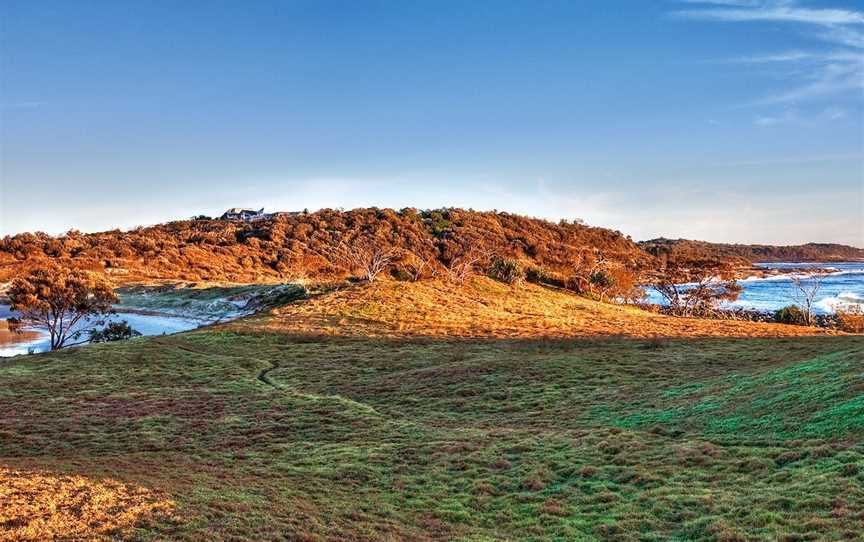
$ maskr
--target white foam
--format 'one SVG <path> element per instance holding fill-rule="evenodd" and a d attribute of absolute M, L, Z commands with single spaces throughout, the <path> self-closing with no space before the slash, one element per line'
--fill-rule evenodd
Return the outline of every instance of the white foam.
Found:
<path fill-rule="evenodd" d="M 842 292 L 838 294 L 839 295 L 827 297 L 816 302 L 814 306 L 826 312 L 835 312 L 842 309 L 848 309 L 854 306 L 858 306 L 864 308 L 864 297 L 853 292 Z"/>

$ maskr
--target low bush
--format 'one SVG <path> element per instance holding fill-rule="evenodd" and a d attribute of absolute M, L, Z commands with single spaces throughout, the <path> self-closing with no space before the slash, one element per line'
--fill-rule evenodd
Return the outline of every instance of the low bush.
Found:
<path fill-rule="evenodd" d="M 509 284 L 521 284 L 525 278 L 525 274 L 519 262 L 514 259 L 496 257 L 492 261 L 490 268 L 489 275 L 493 278 Z"/>
<path fill-rule="evenodd" d="M 591 285 L 599 289 L 604 290 L 610 288 L 615 284 L 615 280 L 609 272 L 605 270 L 595 270 L 589 277 L 589 281 Z"/>
<path fill-rule="evenodd" d="M 806 325 L 806 317 L 802 310 L 797 305 L 789 305 L 775 311 L 773 318 L 775 322 L 780 323 L 794 325 Z"/>
<path fill-rule="evenodd" d="M 577 276 L 573 276 L 566 281 L 566 288 L 578 294 L 583 294 L 590 291 L 590 285 L 587 280 L 580 276 L 576 275 Z"/>
<path fill-rule="evenodd" d="M 93 332 L 90 337 L 90 341 L 95 343 L 127 340 L 142 334 L 135 330 L 125 320 L 123 321 L 110 323 L 102 329 Z"/>
<path fill-rule="evenodd" d="M 408 270 L 401 268 L 393 268 L 390 272 L 391 277 L 399 281 L 413 282 L 416 281 L 415 277 Z"/>
<path fill-rule="evenodd" d="M 544 268 L 536 266 L 531 266 L 526 270 L 525 275 L 527 281 L 535 284 L 548 285 L 563 288 L 566 286 L 565 282 Z"/>

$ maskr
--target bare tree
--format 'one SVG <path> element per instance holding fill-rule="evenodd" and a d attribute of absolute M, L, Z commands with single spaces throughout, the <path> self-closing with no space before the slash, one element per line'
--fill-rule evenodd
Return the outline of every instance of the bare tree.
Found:
<path fill-rule="evenodd" d="M 20 329 L 26 326 L 44 329 L 49 333 L 51 350 L 57 350 L 65 346 L 70 346 L 69 341 L 78 339 L 85 334 L 92 335 L 104 322 L 97 319 L 110 313 L 117 298 L 107 281 L 100 276 L 80 270 L 72 270 L 53 265 L 33 269 L 25 276 L 15 279 L 8 293 L 12 310 L 19 312 L 21 316 L 10 320 L 11 328 Z"/>
<path fill-rule="evenodd" d="M 446 268 L 447 276 L 448 280 L 459 284 L 463 284 L 467 278 L 474 274 L 477 265 L 483 261 L 489 258 L 491 252 L 473 247 L 466 250 L 452 259 L 450 261 Z"/>
<path fill-rule="evenodd" d="M 594 283 L 607 264 L 607 260 L 601 251 L 582 250 L 579 255 L 573 266 L 573 275 L 570 280 L 572 288 L 578 293 L 593 292 Z"/>
<path fill-rule="evenodd" d="M 721 303 L 735 301 L 743 289 L 733 278 L 732 269 L 724 262 L 708 260 L 699 260 L 682 263 L 668 260 L 665 267 L 651 277 L 650 285 L 665 298 L 672 313 L 682 316 L 707 316 L 717 309 Z"/>
<path fill-rule="evenodd" d="M 361 238 L 354 240 L 350 243 L 341 242 L 335 250 L 335 255 L 351 272 L 359 271 L 362 277 L 369 282 L 373 282 L 379 274 L 388 268 L 398 254 L 398 250 L 393 248 L 389 244 L 371 239 Z"/>
<path fill-rule="evenodd" d="M 403 258 L 401 262 L 401 269 L 405 271 L 411 278 L 411 280 L 415 282 L 427 277 L 433 277 L 437 276 L 439 265 L 436 256 L 431 256 L 425 257 L 416 251 L 407 249 L 403 251 Z"/>
<path fill-rule="evenodd" d="M 813 307 L 823 282 L 824 276 L 820 275 L 814 275 L 807 277 L 803 277 L 799 275 L 794 275 L 791 279 L 792 286 L 791 297 L 795 303 L 802 309 L 805 324 L 809 326 L 814 324 L 814 314 Z"/>

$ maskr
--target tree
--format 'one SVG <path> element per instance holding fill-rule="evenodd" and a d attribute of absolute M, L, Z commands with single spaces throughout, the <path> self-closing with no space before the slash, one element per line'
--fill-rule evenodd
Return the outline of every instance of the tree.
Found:
<path fill-rule="evenodd" d="M 446 278 L 452 282 L 459 284 L 464 284 L 467 279 L 473 275 L 478 265 L 489 258 L 489 252 L 478 248 L 473 245 L 469 248 L 465 249 L 450 259 L 446 267 Z"/>
<path fill-rule="evenodd" d="M 617 265 L 609 268 L 606 272 L 611 275 L 613 284 L 607 293 L 611 299 L 619 302 L 628 303 L 637 303 L 645 299 L 646 293 L 643 287 L 639 283 L 640 275 L 634 270 L 621 265 Z"/>
<path fill-rule="evenodd" d="M 15 279 L 8 293 L 12 310 L 20 313 L 20 317 L 9 322 L 18 328 L 25 326 L 43 329 L 49 333 L 51 350 L 57 350 L 80 338 L 83 334 L 91 334 L 104 323 L 98 318 L 110 314 L 112 305 L 117 298 L 108 282 L 103 277 L 82 270 L 62 268 L 54 264 L 34 269 L 24 276 Z"/>
<path fill-rule="evenodd" d="M 612 289 L 615 285 L 615 278 L 606 269 L 598 269 L 589 274 L 588 281 L 592 291 L 598 292 L 600 302 L 603 301 L 608 291 Z"/>
<path fill-rule="evenodd" d="M 811 326 L 814 321 L 814 314 L 813 307 L 817 296 L 822 286 L 823 276 L 817 275 L 806 277 L 796 275 L 791 278 L 792 286 L 791 296 L 794 301 L 802 310 L 805 325 Z"/>
<path fill-rule="evenodd" d="M 369 282 L 373 282 L 379 274 L 388 268 L 398 254 L 397 250 L 384 240 L 365 238 L 358 238 L 349 243 L 341 242 L 335 250 L 336 259 L 341 260 L 350 272 L 359 271 L 362 277 Z"/>
<path fill-rule="evenodd" d="M 683 316 L 708 315 L 722 303 L 735 301 L 743 289 L 733 278 L 734 270 L 728 263 L 712 259 L 685 260 L 667 260 L 665 266 L 651 278 L 650 284 L 667 302 L 672 313 Z"/>
<path fill-rule="evenodd" d="M 426 256 L 422 255 L 419 250 L 405 249 L 399 267 L 399 268 L 407 274 L 412 281 L 416 282 L 425 278 L 437 276 L 439 264 L 437 258 L 437 254 Z"/>

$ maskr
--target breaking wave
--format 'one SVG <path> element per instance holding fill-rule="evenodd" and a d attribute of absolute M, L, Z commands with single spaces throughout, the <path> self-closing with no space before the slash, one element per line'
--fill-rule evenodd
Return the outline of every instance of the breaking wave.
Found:
<path fill-rule="evenodd" d="M 835 312 L 838 310 L 848 309 L 854 306 L 858 306 L 864 308 L 864 295 L 860 295 L 853 292 L 842 292 L 837 295 L 824 298 L 815 303 L 815 307 L 826 312 Z"/>

